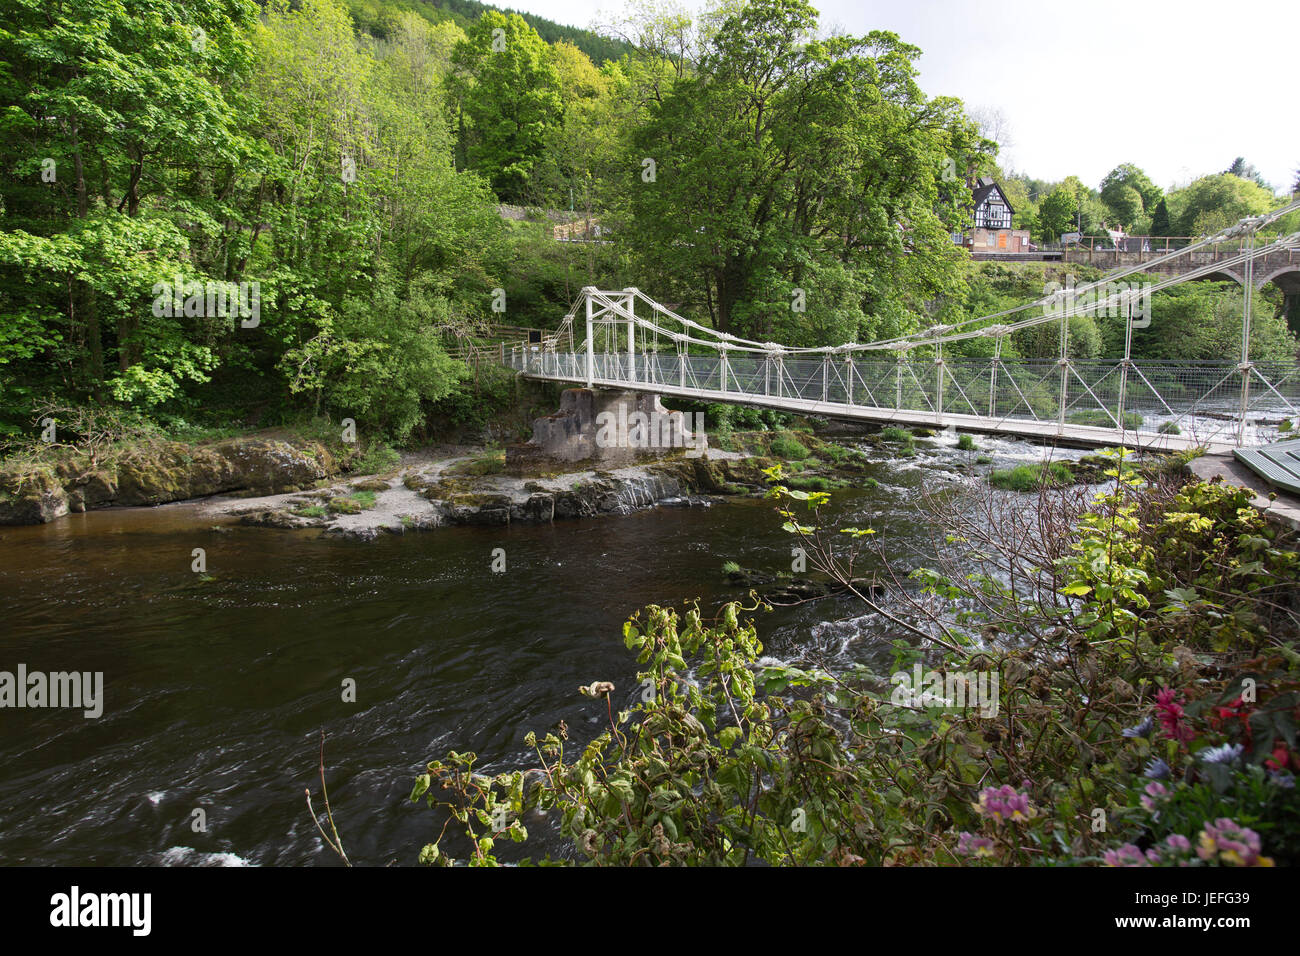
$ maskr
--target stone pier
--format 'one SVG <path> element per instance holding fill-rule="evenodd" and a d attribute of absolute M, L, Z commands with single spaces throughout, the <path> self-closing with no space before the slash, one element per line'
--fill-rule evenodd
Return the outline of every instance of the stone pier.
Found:
<path fill-rule="evenodd" d="M 555 414 L 534 420 L 534 436 L 529 442 L 508 447 L 506 451 L 507 470 L 516 473 L 567 464 L 586 463 L 589 467 L 614 468 L 677 454 L 699 455 L 707 451 L 707 441 L 701 421 L 692 422 L 686 413 L 666 409 L 657 394 L 609 389 L 570 388 L 562 392 L 560 408 Z"/>

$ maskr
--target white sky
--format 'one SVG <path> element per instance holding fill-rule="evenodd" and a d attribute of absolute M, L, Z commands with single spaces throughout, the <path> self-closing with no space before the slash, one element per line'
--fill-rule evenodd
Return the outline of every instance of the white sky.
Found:
<path fill-rule="evenodd" d="M 1300 0 L 1247 0 L 1227 5 L 1218 0 L 1091 0 L 1080 4 L 1051 0 L 813 0 L 823 27 L 835 26 L 852 35 L 888 29 L 922 50 L 920 83 L 928 94 L 958 96 L 971 108 L 1001 108 L 1009 123 L 1011 144 L 998 159 L 1003 167 L 1053 182 L 1073 173 L 1094 188 L 1109 170 L 1123 161 L 1137 163 L 1163 188 L 1226 169 L 1237 155 L 1245 156 L 1275 188 L 1290 188 L 1300 164 L 1300 73 L 1296 73 Z M 622 0 L 498 0 L 502 5 L 531 12 L 562 23 L 585 27 L 622 9 Z M 704 0 L 680 0 L 689 9 L 700 9 Z"/>

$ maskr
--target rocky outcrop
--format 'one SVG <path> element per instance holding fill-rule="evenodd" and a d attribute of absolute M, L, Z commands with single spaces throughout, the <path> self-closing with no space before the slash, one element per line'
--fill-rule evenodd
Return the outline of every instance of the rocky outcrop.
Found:
<path fill-rule="evenodd" d="M 68 497 L 55 476 L 46 471 L 38 471 L 32 474 L 0 474 L 0 524 L 16 525 L 45 523 L 67 514 L 69 510 Z"/>
<path fill-rule="evenodd" d="M 118 457 L 112 464 L 97 463 L 75 456 L 32 473 L 0 472 L 0 525 L 45 523 L 62 515 L 111 506 L 154 505 L 224 493 L 273 494 L 304 489 L 335 473 L 337 465 L 325 447 L 315 442 L 291 442 L 256 437 L 235 439 L 199 446 L 163 441 Z"/>

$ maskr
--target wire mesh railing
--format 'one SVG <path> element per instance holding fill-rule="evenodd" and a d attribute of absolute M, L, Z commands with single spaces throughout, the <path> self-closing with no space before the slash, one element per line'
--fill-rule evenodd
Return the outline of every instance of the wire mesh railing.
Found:
<path fill-rule="evenodd" d="M 1149 435 L 1182 435 L 1203 443 L 1265 440 L 1300 417 L 1300 365 L 1294 362 L 1245 363 L 1095 360 L 947 359 L 903 355 L 894 360 L 829 355 L 819 358 L 750 353 L 622 352 L 557 352 L 521 344 L 508 351 L 507 366 L 528 376 L 585 383 L 589 358 L 593 385 L 658 391 L 715 401 L 733 399 L 758 404 L 832 414 L 857 410 L 922 412 L 940 421 L 947 415 L 976 420 L 995 431 L 1000 424 L 1021 422 Z"/>

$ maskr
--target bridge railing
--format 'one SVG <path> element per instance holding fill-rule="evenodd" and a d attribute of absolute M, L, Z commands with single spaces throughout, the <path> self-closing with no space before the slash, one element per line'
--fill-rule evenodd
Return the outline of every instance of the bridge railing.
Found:
<path fill-rule="evenodd" d="M 833 414 L 838 410 L 865 409 L 927 413 L 941 423 L 944 416 L 977 418 L 990 430 L 1005 422 L 1031 422 L 1058 427 L 1085 426 L 1151 435 L 1176 434 L 1203 442 L 1233 443 L 1243 409 L 1252 438 L 1265 441 L 1275 435 L 1280 421 L 1300 419 L 1300 365 L 1294 362 L 1253 363 L 1247 371 L 1250 384 L 1243 397 L 1243 371 L 1237 362 L 1208 363 L 1098 360 L 1060 362 L 1056 360 L 947 359 L 913 356 L 870 358 L 831 355 L 818 358 L 739 353 L 691 354 L 680 352 L 604 353 L 592 354 L 592 384 L 652 390 L 710 401 L 727 400 Z M 529 376 L 584 383 L 587 355 L 517 345 L 508 355 L 508 366 Z"/>

